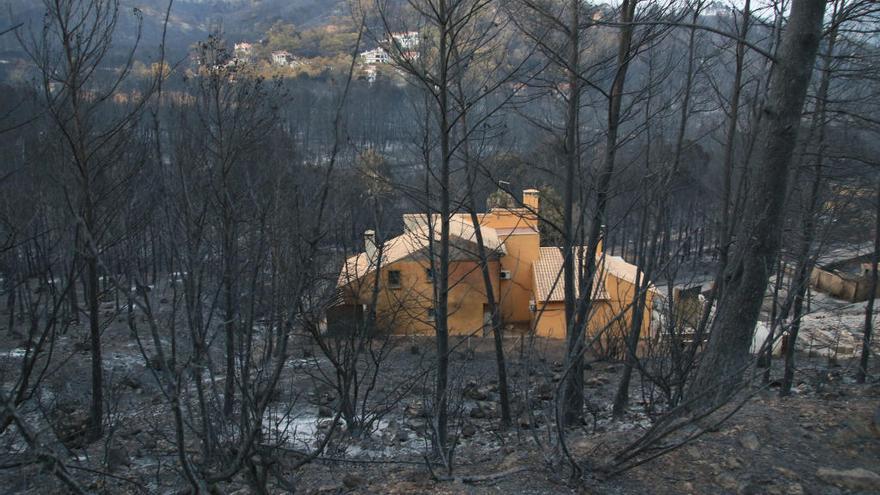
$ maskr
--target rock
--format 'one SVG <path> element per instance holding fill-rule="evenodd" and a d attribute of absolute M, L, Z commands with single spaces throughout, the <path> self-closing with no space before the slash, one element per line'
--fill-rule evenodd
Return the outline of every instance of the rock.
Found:
<path fill-rule="evenodd" d="M 804 495 L 805 493 L 804 487 L 799 483 L 795 482 L 790 484 L 786 486 L 784 493 L 787 495 Z"/>
<path fill-rule="evenodd" d="M 606 382 L 605 378 L 599 377 L 593 377 L 585 381 L 585 386 L 592 388 L 596 388 L 601 386 L 605 384 Z"/>
<path fill-rule="evenodd" d="M 553 399 L 554 395 L 554 387 L 550 383 L 544 382 L 535 389 L 535 394 L 537 398 L 543 401 L 549 401 Z"/>
<path fill-rule="evenodd" d="M 478 403 L 480 407 L 481 407 L 488 417 L 494 417 L 498 415 L 499 411 L 499 403 L 488 401 Z"/>
<path fill-rule="evenodd" d="M 109 448 L 107 455 L 107 463 L 110 471 L 115 471 L 124 466 L 129 468 L 131 465 L 131 461 L 128 450 L 123 446 L 119 445 Z"/>
<path fill-rule="evenodd" d="M 69 448 L 79 448 L 87 445 L 86 434 L 88 430 L 88 414 L 82 410 L 77 410 L 67 411 L 63 409 L 58 411 L 58 415 L 55 425 L 55 429 L 58 436 L 62 443 Z"/>
<path fill-rule="evenodd" d="M 419 418 L 414 418 L 410 419 L 407 419 L 405 423 L 406 427 L 420 435 L 426 434 L 428 430 L 428 425 L 426 420 Z"/>
<path fill-rule="evenodd" d="M 476 419 L 484 419 L 487 417 L 486 413 L 483 408 L 479 404 L 470 409 L 469 414 L 470 417 Z"/>
<path fill-rule="evenodd" d="M 738 483 L 736 479 L 728 473 L 723 473 L 718 475 L 716 479 L 718 486 L 726 490 L 733 491 L 738 488 Z"/>
<path fill-rule="evenodd" d="M 880 490 L 880 475 L 872 471 L 862 468 L 858 468 L 846 470 L 840 470 L 829 468 L 820 468 L 817 472 L 817 477 L 824 482 L 842 488 L 853 490 L 857 490 L 876 491 Z"/>
<path fill-rule="evenodd" d="M 142 386 L 142 384 L 138 378 L 131 375 L 126 375 L 120 380 L 120 384 L 124 386 L 128 387 L 132 389 L 140 389 Z"/>
<path fill-rule="evenodd" d="M 726 468 L 731 470 L 736 469 L 742 467 L 742 462 L 738 458 L 734 457 L 728 457 L 723 461 Z"/>
<path fill-rule="evenodd" d="M 740 436 L 739 441 L 740 445 L 747 449 L 752 450 L 757 450 L 760 446 L 760 442 L 756 434 L 752 432 L 747 432 Z"/>
<path fill-rule="evenodd" d="M 463 392 L 464 397 L 468 399 L 479 401 L 484 401 L 488 399 L 488 395 L 487 391 L 481 388 L 474 382 L 469 382 L 466 386 Z"/>
<path fill-rule="evenodd" d="M 310 395 L 313 403 L 319 405 L 328 405 L 332 403 L 336 400 L 336 397 L 331 391 L 315 389 Z"/>
<path fill-rule="evenodd" d="M 322 430 L 329 430 L 336 422 L 335 430 L 338 432 L 342 432 L 347 431 L 347 425 L 344 420 L 340 417 L 337 421 L 333 416 L 329 418 L 320 418 L 316 420 L 317 429 Z"/>
<path fill-rule="evenodd" d="M 476 427 L 469 423 L 463 426 L 461 432 L 462 437 L 466 438 L 470 438 L 476 435 L 477 431 Z"/>
<path fill-rule="evenodd" d="M 796 479 L 799 477 L 798 476 L 795 472 L 790 469 L 783 467 L 775 467 L 774 469 L 782 476 L 789 479 Z"/>
<path fill-rule="evenodd" d="M 334 416 L 333 410 L 329 407 L 325 405 L 322 405 L 318 407 L 318 417 L 321 418 L 330 418 Z"/>
<path fill-rule="evenodd" d="M 410 417 L 419 418 L 425 418 L 430 417 L 430 413 L 423 403 L 419 401 L 417 401 L 407 405 L 404 411 L 405 415 Z"/>
<path fill-rule="evenodd" d="M 363 478 L 355 474 L 349 473 L 344 476 L 342 480 L 344 486 L 349 489 L 354 489 L 362 485 L 364 481 Z"/>
<path fill-rule="evenodd" d="M 139 441 L 144 449 L 149 450 L 153 450 L 157 448 L 157 442 L 153 435 L 142 433 L 137 436 L 138 441 Z"/>
<path fill-rule="evenodd" d="M 409 434 L 406 430 L 400 429 L 394 434 L 393 439 L 396 443 L 401 443 L 405 442 L 409 440 Z"/>

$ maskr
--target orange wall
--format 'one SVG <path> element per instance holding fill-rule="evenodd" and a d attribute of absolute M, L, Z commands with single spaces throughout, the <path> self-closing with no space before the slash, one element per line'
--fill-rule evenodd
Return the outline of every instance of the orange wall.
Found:
<path fill-rule="evenodd" d="M 510 271 L 512 276 L 511 280 L 500 280 L 501 292 L 500 298 L 502 314 L 504 321 L 509 323 L 520 322 L 529 322 L 531 318 L 529 304 L 533 297 L 532 286 L 533 282 L 532 265 L 540 255 L 539 234 L 534 234 L 511 235 L 506 238 L 505 243 L 507 254 L 501 258 L 501 269 Z"/>
<path fill-rule="evenodd" d="M 530 227 L 537 230 L 538 226 L 538 221 L 537 216 L 524 209 L 493 209 L 486 213 L 479 214 L 480 225 L 498 229 L 513 228 Z M 465 218 L 470 224 L 470 218 L 468 214 Z"/>
<path fill-rule="evenodd" d="M 403 260 L 382 267 L 380 287 L 377 303 L 377 326 L 396 333 L 409 334 L 430 334 L 435 332 L 434 323 L 427 319 L 427 310 L 433 306 L 433 286 L 426 275 L 427 261 Z M 486 300 L 485 287 L 479 263 L 475 261 L 455 261 L 450 263 L 450 276 L 448 327 L 451 334 L 468 334 L 474 332 L 481 334 Z M 360 286 L 349 290 L 356 294 L 357 303 L 370 304 L 375 274 L 370 274 L 360 280 Z M 489 266 L 494 294 L 499 294 L 498 279 L 499 261 L 490 261 Z M 388 271 L 401 271 L 401 283 L 399 288 L 391 288 L 388 284 Z"/>
<path fill-rule="evenodd" d="M 500 306 L 503 320 L 507 323 L 528 323 L 532 317 L 529 307 L 532 296 L 532 265 L 540 255 L 540 237 L 537 231 L 538 225 L 537 216 L 524 209 L 495 209 L 481 215 L 480 225 L 497 229 L 519 229 L 528 233 L 500 234 L 499 238 L 505 243 L 506 255 L 501 258 L 501 269 L 510 271 L 512 276 L 511 280 L 501 280 Z"/>
<path fill-rule="evenodd" d="M 588 336 L 592 337 L 608 326 L 607 337 L 621 337 L 628 333 L 632 322 L 632 312 L 629 306 L 635 293 L 635 284 L 606 273 L 605 285 L 609 300 L 596 300 L 590 316 L 588 327 Z M 541 304 L 538 305 L 538 312 L 533 315 L 534 330 L 538 336 L 553 338 L 565 338 L 566 328 L 564 302 L 549 302 L 541 313 Z M 646 306 L 641 325 L 643 338 L 649 334 L 653 294 L 649 292 L 646 299 Z M 621 318 L 615 319 L 620 313 L 625 313 Z"/>
<path fill-rule="evenodd" d="M 538 312 L 534 313 L 533 327 L 536 335 L 542 337 L 564 339 L 566 335 L 566 323 L 564 306 L 564 302 L 549 302 L 545 305 L 539 304 L 537 308 Z"/>

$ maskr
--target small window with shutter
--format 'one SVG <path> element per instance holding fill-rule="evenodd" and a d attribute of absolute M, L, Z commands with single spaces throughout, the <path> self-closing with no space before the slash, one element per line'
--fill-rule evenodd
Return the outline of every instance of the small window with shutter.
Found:
<path fill-rule="evenodd" d="M 401 287 L 401 272 L 397 270 L 388 270 L 388 284 L 389 288 L 396 289 Z"/>

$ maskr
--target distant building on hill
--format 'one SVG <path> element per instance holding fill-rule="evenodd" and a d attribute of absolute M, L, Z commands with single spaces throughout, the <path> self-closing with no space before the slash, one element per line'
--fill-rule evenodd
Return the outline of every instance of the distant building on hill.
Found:
<path fill-rule="evenodd" d="M 411 51 L 418 49 L 420 40 L 419 39 L 419 33 L 416 31 L 410 31 L 408 32 L 400 32 L 392 33 L 390 42 L 388 44 L 393 46 L 403 52 Z"/>
<path fill-rule="evenodd" d="M 252 44 L 248 42 L 241 42 L 234 45 L 233 55 L 236 59 L 244 61 L 251 61 L 254 55 L 254 49 Z"/>
<path fill-rule="evenodd" d="M 282 50 L 280 51 L 273 51 L 271 55 L 272 64 L 278 66 L 284 66 L 291 67 L 299 65 L 298 59 L 293 55 L 287 51 Z"/>
<path fill-rule="evenodd" d="M 376 49 L 365 51 L 360 54 L 361 62 L 366 65 L 386 64 L 390 62 L 391 60 L 389 53 L 382 48 L 376 48 Z"/>

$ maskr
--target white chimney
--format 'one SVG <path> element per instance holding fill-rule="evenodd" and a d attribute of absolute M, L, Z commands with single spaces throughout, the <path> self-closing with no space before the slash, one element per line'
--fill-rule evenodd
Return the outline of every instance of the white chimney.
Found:
<path fill-rule="evenodd" d="M 365 251 L 369 260 L 372 262 L 377 252 L 376 239 L 375 231 L 371 230 L 366 230 L 364 233 L 364 241 Z"/>

